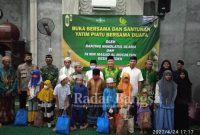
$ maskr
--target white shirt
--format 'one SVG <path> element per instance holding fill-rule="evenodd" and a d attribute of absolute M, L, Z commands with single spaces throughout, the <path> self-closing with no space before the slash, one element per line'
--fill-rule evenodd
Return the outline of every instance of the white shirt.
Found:
<path fill-rule="evenodd" d="M 59 108 L 60 109 L 64 109 L 64 104 L 65 106 L 64 102 L 67 96 L 71 94 L 70 88 L 69 85 L 65 84 L 67 85 L 63 86 L 60 84 L 56 85 L 56 86 L 54 90 L 53 95 L 58 96 Z"/>
<path fill-rule="evenodd" d="M 87 71 L 85 75 L 86 75 L 86 82 L 87 82 L 93 77 L 93 70 L 88 70 L 90 71 Z M 103 74 L 100 70 L 100 77 L 104 80 Z M 86 83 L 86 84 L 87 84 L 87 83 Z"/>
<path fill-rule="evenodd" d="M 156 84 L 155 94 L 155 98 L 154 103 L 160 103 L 160 93 L 158 84 Z"/>
<path fill-rule="evenodd" d="M 132 96 L 137 96 L 138 92 L 138 82 L 139 82 L 143 81 L 143 77 L 140 69 L 136 68 L 136 67 L 132 69 L 130 67 L 127 67 L 123 68 L 121 75 L 122 78 L 123 73 L 128 73 L 130 76 L 130 82 L 133 88 L 132 92 Z"/>
<path fill-rule="evenodd" d="M 64 74 L 68 77 L 73 73 L 75 72 L 74 68 L 71 67 L 67 68 L 65 66 L 61 68 L 59 72 L 59 76 L 63 74 Z"/>

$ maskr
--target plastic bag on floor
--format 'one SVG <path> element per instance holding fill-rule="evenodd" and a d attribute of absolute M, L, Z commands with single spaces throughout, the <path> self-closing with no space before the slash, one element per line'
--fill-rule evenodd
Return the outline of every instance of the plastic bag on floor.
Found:
<path fill-rule="evenodd" d="M 62 112 L 64 113 L 59 117 L 57 118 L 56 127 L 56 133 L 61 134 L 69 134 L 70 123 L 70 119 L 67 115 L 66 112 Z"/>
<path fill-rule="evenodd" d="M 19 109 L 17 112 L 15 119 L 14 125 L 17 125 L 24 126 L 28 125 L 28 114 L 27 110 L 23 109 Z"/>
<path fill-rule="evenodd" d="M 100 118 L 99 116 L 97 119 L 97 127 L 96 131 L 100 133 L 109 133 L 109 121 L 107 115 L 107 114 L 105 111 Z"/>

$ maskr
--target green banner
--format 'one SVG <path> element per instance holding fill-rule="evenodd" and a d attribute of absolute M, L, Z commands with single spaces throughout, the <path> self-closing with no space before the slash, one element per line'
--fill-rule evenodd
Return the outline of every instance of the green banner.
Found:
<path fill-rule="evenodd" d="M 81 62 L 83 66 L 88 67 L 91 59 L 95 59 L 98 61 L 98 65 L 103 66 L 107 64 L 106 58 L 110 55 L 114 56 L 115 60 L 115 65 L 121 66 L 125 66 L 128 64 L 130 56 L 138 56 L 138 66 L 143 68 L 146 59 L 152 59 L 156 64 L 158 60 L 159 48 L 159 33 L 160 29 L 158 17 L 154 16 L 120 16 L 112 15 L 114 16 L 106 15 L 101 16 L 93 15 L 68 15 L 64 14 L 63 17 L 63 43 L 62 47 L 63 52 L 63 56 L 71 56 L 72 60 Z M 156 66 L 157 64 L 153 65 Z"/>

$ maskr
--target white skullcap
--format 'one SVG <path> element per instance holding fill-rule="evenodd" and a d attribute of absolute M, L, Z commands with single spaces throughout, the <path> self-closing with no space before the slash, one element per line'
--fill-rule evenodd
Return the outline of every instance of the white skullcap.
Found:
<path fill-rule="evenodd" d="M 69 57 L 65 57 L 64 61 L 71 61 L 71 58 Z"/>
<path fill-rule="evenodd" d="M 64 79 L 68 77 L 64 74 L 63 74 L 59 76 L 59 80 L 60 82 L 64 80 Z"/>
<path fill-rule="evenodd" d="M 80 62 L 76 62 L 75 61 L 74 66 L 79 66 L 80 65 L 81 66 Z"/>
<path fill-rule="evenodd" d="M 113 83 L 114 82 L 113 78 L 107 78 L 106 81 L 106 83 Z"/>

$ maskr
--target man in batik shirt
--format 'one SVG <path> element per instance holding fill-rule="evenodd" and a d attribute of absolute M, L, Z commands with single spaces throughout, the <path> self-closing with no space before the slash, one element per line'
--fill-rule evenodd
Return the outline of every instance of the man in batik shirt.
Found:
<path fill-rule="evenodd" d="M 0 126 L 1 128 L 1 124 L 10 124 L 14 121 L 15 113 L 14 115 L 15 110 L 14 106 L 15 101 L 15 97 L 13 96 L 16 91 L 16 75 L 14 70 L 10 66 L 11 60 L 9 56 L 5 56 L 2 58 L 2 62 L 3 66 L 4 67 L 0 68 Z"/>

